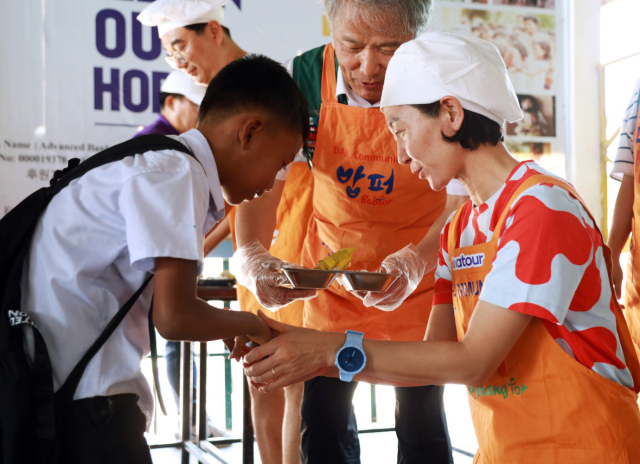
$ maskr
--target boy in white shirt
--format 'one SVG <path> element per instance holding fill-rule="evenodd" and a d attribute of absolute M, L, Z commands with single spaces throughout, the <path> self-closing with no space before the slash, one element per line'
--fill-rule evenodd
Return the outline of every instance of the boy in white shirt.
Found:
<path fill-rule="evenodd" d="M 233 205 L 256 198 L 272 188 L 277 173 L 291 163 L 309 132 L 306 100 L 288 73 L 277 63 L 262 56 L 250 56 L 227 65 L 211 83 L 200 107 L 198 128 L 174 137 L 194 153 L 195 158 L 174 150 L 150 151 L 98 167 L 72 182 L 54 197 L 38 222 L 25 266 L 22 288 L 22 310 L 32 318 L 45 339 L 53 367 L 54 389 L 58 390 L 83 355 L 103 331 L 110 319 L 151 274 L 156 274 L 117 329 L 89 363 L 76 389 L 72 409 L 60 427 L 62 440 L 61 463 L 135 463 L 152 462 L 144 435 L 153 413 L 153 396 L 140 368 L 140 362 L 149 352 L 148 313 L 153 294 L 153 319 L 158 332 L 168 340 L 206 341 L 244 336 L 259 344 L 272 338 L 269 327 L 253 314 L 218 310 L 196 296 L 197 279 L 203 264 L 203 235 L 224 216 L 224 200 Z"/>

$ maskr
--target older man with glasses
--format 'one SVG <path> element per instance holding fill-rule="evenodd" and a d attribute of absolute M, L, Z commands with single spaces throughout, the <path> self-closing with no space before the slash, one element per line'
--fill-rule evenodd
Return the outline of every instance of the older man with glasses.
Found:
<path fill-rule="evenodd" d="M 355 247 L 350 269 L 376 271 L 382 266 L 388 271 L 402 275 L 387 293 L 351 294 L 343 287 L 332 286 L 304 304 L 304 326 L 320 330 L 338 332 L 349 331 L 351 337 L 406 341 L 423 340 L 430 314 L 440 232 L 449 214 L 469 197 L 456 180 L 440 191 L 434 191 L 411 172 L 409 166 L 398 164 L 396 143 L 379 108 L 387 64 L 397 48 L 417 35 L 427 23 L 431 0 L 323 0 L 323 6 L 332 29 L 332 43 L 307 52 L 285 64 L 306 96 L 312 118 L 312 136 L 305 150 L 306 160 L 313 169 L 313 211 L 310 222 L 298 224 L 307 228 L 301 264 L 312 269 L 316 262 L 345 247 Z M 305 382 L 301 411 L 302 419 L 301 462 L 311 464 L 359 463 L 360 447 L 352 413 L 352 399 L 356 385 L 345 372 L 341 379 L 317 377 Z M 267 251 L 273 232 L 274 217 L 287 181 L 276 183 L 273 190 L 254 202 L 241 204 L 237 214 L 238 257 L 241 264 L 238 280 L 249 287 L 266 308 L 276 310 L 299 298 L 285 283 L 279 269 L 290 265 L 276 259 Z M 399 463 L 451 463 L 452 455 L 442 400 L 443 388 L 438 385 L 413 388 L 396 388 L 396 427 Z"/>

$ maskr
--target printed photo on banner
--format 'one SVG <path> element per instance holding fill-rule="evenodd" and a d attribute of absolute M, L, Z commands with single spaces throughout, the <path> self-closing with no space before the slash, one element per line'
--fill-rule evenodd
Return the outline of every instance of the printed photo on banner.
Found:
<path fill-rule="evenodd" d="M 507 123 L 507 135 L 532 137 L 547 136 L 552 137 L 556 136 L 555 97 L 548 95 L 537 96 L 525 94 L 518 94 L 518 99 L 524 115 L 523 119 L 514 123 Z"/>
<path fill-rule="evenodd" d="M 556 48 L 555 15 L 524 14 L 515 9 L 496 11 L 465 9 L 443 6 L 441 10 L 441 26 L 443 30 L 454 33 L 473 36 L 492 42 L 499 50 L 505 62 L 516 92 L 543 92 L 555 89 L 555 67 L 554 60 Z"/>
<path fill-rule="evenodd" d="M 527 142 L 516 141 L 512 139 L 507 139 L 506 144 L 507 148 L 512 155 L 519 161 L 533 160 L 542 167 L 559 176 L 566 177 L 566 158 L 564 153 L 554 152 L 550 142 L 527 141 Z"/>
<path fill-rule="evenodd" d="M 440 0 L 444 2 L 457 3 L 471 3 L 484 4 L 488 4 L 488 0 Z"/>
<path fill-rule="evenodd" d="M 496 5 L 522 6 L 527 7 L 535 7 L 551 9 L 555 9 L 555 0 L 492 0 L 493 4 Z"/>

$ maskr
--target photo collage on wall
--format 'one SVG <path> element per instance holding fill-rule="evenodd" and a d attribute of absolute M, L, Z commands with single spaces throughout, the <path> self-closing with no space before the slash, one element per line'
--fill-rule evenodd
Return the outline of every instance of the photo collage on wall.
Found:
<path fill-rule="evenodd" d="M 561 0 L 437 0 L 435 19 L 431 29 L 476 37 L 493 43 L 501 53 L 525 117 L 518 122 L 506 124 L 505 139 L 507 147 L 513 156 L 520 160 L 533 159 L 543 167 L 562 177 L 567 177 L 565 141 L 565 122 L 563 117 L 565 104 L 564 89 L 564 71 L 561 66 L 563 54 L 560 27 L 556 6 Z"/>

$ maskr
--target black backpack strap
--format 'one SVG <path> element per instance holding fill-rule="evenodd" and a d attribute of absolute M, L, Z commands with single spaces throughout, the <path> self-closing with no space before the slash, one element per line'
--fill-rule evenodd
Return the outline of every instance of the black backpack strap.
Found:
<path fill-rule="evenodd" d="M 127 314 L 154 276 L 150 274 L 136 292 L 120 309 L 110 321 L 102 333 L 85 354 L 75 367 L 62 386 L 56 394 L 62 402 L 71 402 L 83 374 L 88 364 L 95 355 L 102 347 L 124 319 Z"/>
<path fill-rule="evenodd" d="M 150 342 L 150 350 L 152 365 L 153 382 L 159 405 L 163 415 L 167 416 L 167 411 L 163 399 L 160 386 L 157 359 L 158 358 L 157 351 L 157 344 L 155 327 L 153 321 L 153 297 L 152 299 L 148 317 L 148 323 Z"/>
<path fill-rule="evenodd" d="M 82 164 L 76 159 L 70 159 L 67 168 L 60 171 L 56 171 L 50 182 L 52 196 L 56 194 L 68 185 L 73 180 L 82 176 L 93 169 L 112 162 L 119 161 L 129 156 L 145 153 L 147 151 L 174 150 L 187 154 L 197 159 L 193 153 L 182 143 L 169 137 L 158 135 L 148 135 L 135 138 L 113 146 L 88 158 Z"/>

